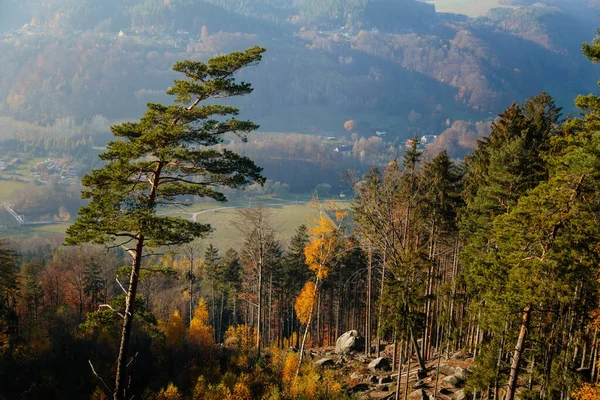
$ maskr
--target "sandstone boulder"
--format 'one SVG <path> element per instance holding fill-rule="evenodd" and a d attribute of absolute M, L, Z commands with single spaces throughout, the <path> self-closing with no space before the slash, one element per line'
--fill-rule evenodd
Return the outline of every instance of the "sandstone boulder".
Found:
<path fill-rule="evenodd" d="M 389 359 L 381 357 L 374 359 L 368 366 L 369 370 L 373 373 L 375 374 L 381 372 L 390 371 L 392 370 L 391 365 L 391 363 Z"/>
<path fill-rule="evenodd" d="M 336 353 L 339 354 L 348 353 L 352 351 L 359 351 L 363 350 L 365 345 L 365 341 L 363 337 L 356 330 L 352 330 L 345 333 L 338 338 L 336 342 Z"/>

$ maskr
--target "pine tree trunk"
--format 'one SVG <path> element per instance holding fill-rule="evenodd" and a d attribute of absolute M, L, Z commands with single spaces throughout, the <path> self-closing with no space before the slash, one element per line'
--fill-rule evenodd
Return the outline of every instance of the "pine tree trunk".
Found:
<path fill-rule="evenodd" d="M 130 338 L 137 290 L 143 250 L 144 244 L 144 235 L 138 235 L 136 240 L 137 242 L 129 284 L 126 300 L 121 340 L 117 362 L 116 376 L 114 392 L 114 400 L 123 400 L 127 399 L 128 380 L 127 367 L 128 362 L 127 359 Z"/>
<path fill-rule="evenodd" d="M 499 383 L 499 379 L 500 371 L 502 364 L 502 358 L 504 351 L 505 337 L 505 333 L 508 328 L 508 321 L 506 321 L 504 329 L 501 336 L 500 346 L 496 366 L 494 386 L 493 396 L 494 400 L 498 400 Z"/>
<path fill-rule="evenodd" d="M 515 347 L 511 366 L 511 370 L 509 378 L 507 392 L 505 400 L 514 400 L 516 391 L 519 368 L 522 353 L 525 340 L 526 340 L 528 328 L 531 316 L 531 305 L 527 305 L 523 311 L 523 318 L 516 346 Z"/>
<path fill-rule="evenodd" d="M 421 351 L 418 345 L 417 338 L 416 339 L 414 328 L 411 328 L 410 331 L 412 343 L 414 347 L 419 365 L 420 369 L 424 372 L 426 370 L 426 366 L 424 360 L 422 356 Z"/>
<path fill-rule="evenodd" d="M 395 400 L 400 400 L 400 391 L 401 381 L 402 367 L 403 361 L 402 352 L 401 350 L 400 354 L 398 366 L 398 372 L 396 386 L 395 396 Z M 394 347 L 394 359 L 395 357 L 397 344 L 397 340 L 395 338 L 394 342 L 395 346 Z M 402 345 L 401 344 L 400 349 L 402 349 Z"/>
<path fill-rule="evenodd" d="M 258 303 L 258 307 L 257 314 L 258 312 L 257 321 L 256 342 L 257 352 L 257 357 L 260 358 L 261 350 L 261 330 L 262 326 L 261 322 L 262 308 L 262 278 L 263 256 L 262 239 L 259 246 L 258 274 L 258 286 L 257 291 Z"/>
<path fill-rule="evenodd" d="M 411 368 L 412 346 L 410 345 L 414 345 L 415 341 L 414 337 L 411 331 L 412 340 L 413 338 L 412 342 L 408 341 L 407 342 L 406 352 L 407 358 L 407 369 L 406 380 L 405 382 L 406 386 L 404 395 L 404 399 L 406 400 L 408 399 L 409 389 L 410 368 Z"/>
<path fill-rule="evenodd" d="M 380 335 L 381 323 L 383 307 L 383 299 L 385 278 L 386 268 L 386 251 L 384 251 L 382 265 L 382 273 L 380 290 L 379 305 L 379 309 L 377 319 L 377 351 L 376 349 L 378 359 L 381 355 L 381 344 L 380 346 L 381 339 Z"/>
<path fill-rule="evenodd" d="M 370 356 L 371 340 L 371 288 L 372 266 L 372 247 L 373 246 L 369 245 L 369 250 L 367 272 L 367 278 L 366 301 L 365 326 L 365 355 Z"/>

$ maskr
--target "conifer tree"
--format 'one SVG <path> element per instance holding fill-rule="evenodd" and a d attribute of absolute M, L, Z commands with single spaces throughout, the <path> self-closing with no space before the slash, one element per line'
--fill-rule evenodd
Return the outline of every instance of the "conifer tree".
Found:
<path fill-rule="evenodd" d="M 195 196 L 212 198 L 223 202 L 227 199 L 217 188 L 222 187 L 240 188 L 254 182 L 264 183 L 260 170 L 251 160 L 227 150 L 219 150 L 215 146 L 222 142 L 224 133 L 233 132 L 244 138 L 247 133 L 257 129 L 257 125 L 249 121 L 236 120 L 238 111 L 235 107 L 216 104 L 200 104 L 210 99 L 219 99 L 250 94 L 252 89 L 249 83 L 235 81 L 235 74 L 241 69 L 259 62 L 265 49 L 255 47 L 243 51 L 215 57 L 206 62 L 186 61 L 175 63 L 174 70 L 183 74 L 185 79 L 176 80 L 167 93 L 175 96 L 175 105 L 148 104 L 148 109 L 139 122 L 124 122 L 111 128 L 117 139 L 108 143 L 107 151 L 99 156 L 106 164 L 84 177 L 82 197 L 91 201 L 79 211 L 78 218 L 67 231 L 66 243 L 72 245 L 89 242 L 111 246 L 121 246 L 132 256 L 132 265 L 126 299 L 121 343 L 117 360 L 114 400 L 127 399 L 129 343 L 132 327 L 139 276 L 145 249 L 187 243 L 208 232 L 209 226 L 176 217 L 158 215 L 159 208 L 177 202 L 181 196 Z"/>

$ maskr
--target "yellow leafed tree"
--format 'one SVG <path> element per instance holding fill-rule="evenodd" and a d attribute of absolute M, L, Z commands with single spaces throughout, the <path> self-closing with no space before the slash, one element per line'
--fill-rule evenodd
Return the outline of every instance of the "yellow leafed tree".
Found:
<path fill-rule="evenodd" d="M 316 286 L 314 282 L 308 281 L 303 288 L 301 292 L 297 298 L 295 304 L 295 310 L 298 318 L 302 324 L 307 324 L 310 317 L 313 309 L 315 305 L 316 293 Z"/>
<path fill-rule="evenodd" d="M 335 245 L 338 240 L 341 229 L 342 222 L 348 213 L 337 211 L 335 214 L 335 222 L 322 213 L 320 217 L 314 222 L 314 226 L 310 230 L 310 241 L 306 246 L 304 250 L 307 265 L 309 269 L 315 273 L 316 281 L 313 283 L 309 281 L 304 287 L 297 299 L 295 306 L 296 311 L 300 320 L 305 326 L 305 330 L 300 351 L 300 355 L 296 372 L 296 376 L 298 376 L 302 362 L 306 340 L 310 326 L 315 305 L 318 297 L 319 283 L 328 276 L 334 256 Z"/>
<path fill-rule="evenodd" d="M 209 315 L 207 305 L 204 299 L 200 299 L 194 313 L 193 319 L 190 321 L 189 336 L 190 343 L 194 346 L 201 348 L 205 348 L 213 344 L 213 327 L 209 323 Z"/>
<path fill-rule="evenodd" d="M 172 384 L 174 383 L 170 383 L 167 387 L 167 388 L 161 390 L 158 395 L 157 394 L 156 400 L 182 400 L 183 398 L 179 391 L 177 387 Z"/>
<path fill-rule="evenodd" d="M 590 384 L 586 383 L 576 391 L 572 396 L 577 400 L 600 400 L 600 384 Z"/>
<path fill-rule="evenodd" d="M 164 329 L 166 338 L 166 346 L 172 349 L 181 347 L 183 345 L 185 337 L 185 327 L 182 319 L 180 315 L 179 311 L 175 310 L 169 320 Z"/>

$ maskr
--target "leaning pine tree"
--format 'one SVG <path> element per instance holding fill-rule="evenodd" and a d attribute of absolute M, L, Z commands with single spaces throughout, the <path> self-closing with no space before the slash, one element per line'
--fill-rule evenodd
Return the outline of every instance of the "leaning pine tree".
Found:
<path fill-rule="evenodd" d="M 128 122 L 112 127 L 112 132 L 118 139 L 108 143 L 106 152 L 99 156 L 107 164 L 82 178 L 82 197 L 91 201 L 81 209 L 75 222 L 67 231 L 66 245 L 76 245 L 88 242 L 123 248 L 133 257 L 129 283 L 127 287 L 120 348 L 117 361 L 114 394 L 114 400 L 128 399 L 128 353 L 140 270 L 145 249 L 187 243 L 208 232 L 209 226 L 180 218 L 158 215 L 158 208 L 175 203 L 183 196 L 209 197 L 219 201 L 226 201 L 225 195 L 219 191 L 219 187 L 241 188 L 253 182 L 264 183 L 261 170 L 249 159 L 227 150 L 218 150 L 215 146 L 222 142 L 224 133 L 234 132 L 244 139 L 246 134 L 258 128 L 253 122 L 234 119 L 239 110 L 230 106 L 214 104 L 200 105 L 202 101 L 245 95 L 253 91 L 249 83 L 235 81 L 234 76 L 241 68 L 259 63 L 265 48 L 254 47 L 246 50 L 212 58 L 207 63 L 188 61 L 176 63 L 173 70 L 184 74 L 185 79 L 177 80 L 167 93 L 176 96 L 175 105 L 148 104 L 148 109 L 139 122 Z"/>

